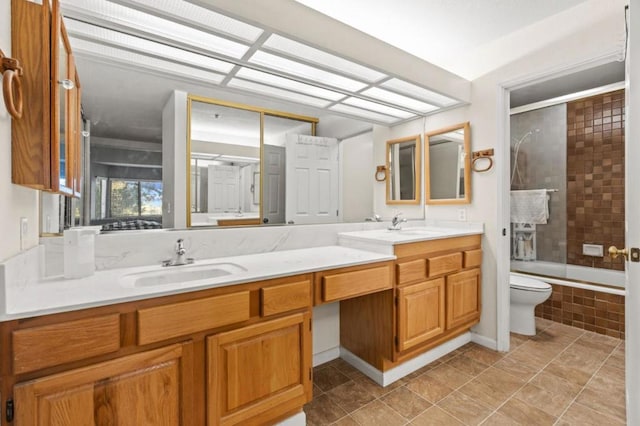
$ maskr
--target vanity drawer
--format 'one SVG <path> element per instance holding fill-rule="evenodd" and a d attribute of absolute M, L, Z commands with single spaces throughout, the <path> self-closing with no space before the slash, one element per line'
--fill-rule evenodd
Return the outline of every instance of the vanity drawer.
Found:
<path fill-rule="evenodd" d="M 13 372 L 17 374 L 31 371 L 118 351 L 120 347 L 120 315 L 115 313 L 107 315 L 18 330 L 12 332 L 13 360 Z"/>
<path fill-rule="evenodd" d="M 413 281 L 422 280 L 427 279 L 427 264 L 425 259 L 419 259 L 417 260 L 399 263 L 396 265 L 397 277 L 397 281 L 398 285 Z"/>
<path fill-rule="evenodd" d="M 478 267 L 481 266 L 482 260 L 482 249 L 476 249 L 474 250 L 470 250 L 464 251 L 464 268 Z"/>
<path fill-rule="evenodd" d="M 250 291 L 241 291 L 230 294 L 142 309 L 137 311 L 138 338 L 137 343 L 142 345 L 202 331 L 234 323 L 245 321 L 250 318 Z"/>
<path fill-rule="evenodd" d="M 390 263 L 383 266 L 377 266 L 358 270 L 335 273 L 322 274 L 321 281 L 320 301 L 316 301 L 322 303 L 335 301 L 367 294 L 393 288 L 393 264 Z"/>
<path fill-rule="evenodd" d="M 303 281 L 273 286 L 260 289 L 260 312 L 263 317 L 285 312 L 292 310 L 310 307 L 312 303 L 311 296 L 311 283 L 308 279 Z"/>
<path fill-rule="evenodd" d="M 428 272 L 428 276 L 432 277 L 457 271 L 462 268 L 462 253 L 458 252 L 441 256 L 433 257 L 427 259 Z"/>

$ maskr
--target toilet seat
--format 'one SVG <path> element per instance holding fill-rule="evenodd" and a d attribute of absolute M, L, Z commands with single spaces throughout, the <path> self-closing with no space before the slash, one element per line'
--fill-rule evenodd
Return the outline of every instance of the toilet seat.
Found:
<path fill-rule="evenodd" d="M 551 290 L 551 285 L 545 282 L 536 279 L 510 274 L 510 287 L 514 289 L 536 292 L 543 292 Z"/>

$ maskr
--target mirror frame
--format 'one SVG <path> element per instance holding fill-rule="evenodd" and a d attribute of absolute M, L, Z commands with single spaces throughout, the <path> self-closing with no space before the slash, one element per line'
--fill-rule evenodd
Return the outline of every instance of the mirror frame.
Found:
<path fill-rule="evenodd" d="M 386 205 L 420 205 L 422 168 L 421 167 L 421 138 L 419 134 L 402 138 L 390 140 L 386 142 L 386 148 L 385 152 L 386 162 Z M 391 146 L 410 141 L 415 141 L 416 147 L 414 166 L 414 189 L 415 199 L 399 200 L 391 199 L 392 169 L 391 170 L 390 152 Z"/>
<path fill-rule="evenodd" d="M 201 102 L 226 107 L 260 113 L 260 185 L 259 224 L 235 225 L 233 226 L 266 226 L 262 223 L 263 213 L 262 186 L 263 182 L 264 146 L 264 138 L 265 116 L 271 116 L 299 121 L 308 122 L 311 126 L 312 137 L 316 135 L 319 118 L 281 111 L 269 109 L 251 105 L 221 100 L 193 94 L 189 93 L 187 96 L 187 114 L 186 163 L 186 229 L 195 229 L 220 228 L 215 226 L 201 226 L 193 227 L 191 223 L 191 183 L 190 179 L 191 171 L 191 136 L 192 102 Z M 283 224 L 269 224 L 269 226 L 278 225 L 285 225 Z"/>
<path fill-rule="evenodd" d="M 459 204 L 471 204 L 471 157 L 470 134 L 470 122 L 465 122 L 438 129 L 424 134 L 424 141 L 425 147 L 424 151 L 425 161 L 425 204 L 432 205 Z M 431 180 L 429 167 L 430 163 L 429 150 L 429 144 L 431 137 L 451 132 L 460 129 L 464 129 L 464 182 L 465 198 L 437 199 L 431 199 Z"/>

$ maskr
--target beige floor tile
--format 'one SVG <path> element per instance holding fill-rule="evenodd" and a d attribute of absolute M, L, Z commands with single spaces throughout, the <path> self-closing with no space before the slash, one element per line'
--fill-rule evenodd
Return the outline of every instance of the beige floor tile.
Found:
<path fill-rule="evenodd" d="M 461 422 L 447 413 L 447 412 L 436 406 L 433 406 L 426 411 L 411 422 L 410 425 L 415 426 L 464 426 Z"/>
<path fill-rule="evenodd" d="M 406 385 L 406 387 L 431 403 L 436 403 L 451 393 L 454 389 L 425 374 L 415 379 Z"/>
<path fill-rule="evenodd" d="M 438 403 L 438 406 L 467 425 L 478 425 L 483 421 L 494 411 L 477 400 L 470 397 L 460 392 L 456 391 L 451 394 Z"/>
<path fill-rule="evenodd" d="M 579 393 L 582 388 L 582 386 L 551 373 L 547 371 L 542 371 L 529 381 L 530 383 L 556 394 L 565 394 L 574 398 Z"/>
<path fill-rule="evenodd" d="M 578 403 L 573 403 L 567 410 L 557 423 L 558 426 L 603 426 L 624 425 L 625 423 L 612 417 L 600 413 L 590 408 Z"/>
<path fill-rule="evenodd" d="M 510 338 L 510 349 L 512 350 L 518 347 L 529 340 L 527 336 L 520 335 L 513 333 L 511 333 Z"/>
<path fill-rule="evenodd" d="M 332 366 L 343 374 L 352 379 L 357 378 L 364 376 L 364 374 L 348 363 L 342 359 L 338 358 L 328 363 L 328 365 Z"/>
<path fill-rule="evenodd" d="M 535 320 L 536 326 L 536 330 L 543 330 L 549 327 L 554 324 L 554 322 L 550 320 L 538 317 L 536 317 Z"/>
<path fill-rule="evenodd" d="M 498 412 L 495 412 L 482 423 L 482 426 L 511 426 L 518 425 L 521 424 L 515 421 L 515 420 L 508 417 Z"/>
<path fill-rule="evenodd" d="M 546 367 L 543 371 L 548 372 L 564 379 L 581 387 L 585 385 L 591 377 L 592 373 L 585 372 L 584 370 L 575 365 L 568 365 L 565 363 L 561 363 L 557 361 L 554 361 Z"/>
<path fill-rule="evenodd" d="M 443 364 L 426 373 L 425 375 L 433 378 L 445 384 L 454 389 L 459 387 L 472 380 L 473 378 L 472 376 L 464 372 L 459 369 L 453 367 L 447 363 L 448 364 Z"/>
<path fill-rule="evenodd" d="M 391 392 L 380 399 L 383 402 L 392 408 L 406 419 L 411 420 L 419 415 L 427 409 L 432 406 L 432 404 L 404 386 Z"/>
<path fill-rule="evenodd" d="M 608 356 L 618 345 L 620 343 L 620 339 L 618 339 L 608 336 L 592 332 L 586 332 L 577 339 L 575 343 L 588 347 L 594 350 L 606 352 Z"/>
<path fill-rule="evenodd" d="M 608 383 L 616 383 L 624 387 L 625 381 L 625 370 L 620 368 L 611 366 L 605 363 L 596 373 L 591 381 L 598 380 L 602 380 Z"/>
<path fill-rule="evenodd" d="M 377 398 L 371 394 L 363 387 L 354 381 L 350 381 L 334 388 L 327 392 L 326 393 L 332 402 L 339 406 L 348 413 L 355 411 Z"/>
<path fill-rule="evenodd" d="M 561 415 L 569 404 L 573 401 L 574 396 L 569 394 L 564 394 L 560 393 L 556 394 L 532 384 L 528 383 L 519 391 L 513 397 L 534 407 L 538 408 L 555 417 L 557 417 Z"/>
<path fill-rule="evenodd" d="M 364 376 L 364 377 L 354 379 L 354 382 L 358 383 L 361 386 L 369 393 L 375 397 L 378 398 L 383 396 L 404 385 L 402 381 L 397 381 L 385 387 L 380 386 L 368 377 Z"/>
<path fill-rule="evenodd" d="M 304 411 L 307 418 L 307 425 L 314 426 L 321 426 L 328 425 L 338 420 L 347 415 L 347 413 L 330 399 L 325 393 L 313 399 L 312 401 L 304 406 Z"/>
<path fill-rule="evenodd" d="M 595 390 L 592 386 L 587 386 L 579 395 L 576 401 L 581 404 L 587 406 L 596 411 L 616 418 L 621 421 L 626 421 L 626 413 L 625 392 L 624 388 L 607 391 L 603 390 Z"/>
<path fill-rule="evenodd" d="M 457 369 L 462 371 L 467 374 L 474 377 L 476 376 L 488 368 L 489 366 L 483 363 L 467 357 L 463 353 L 448 362 L 447 364 Z"/>
<path fill-rule="evenodd" d="M 493 364 L 505 356 L 505 354 L 485 348 L 481 346 L 476 345 L 476 346 L 468 350 L 465 354 L 467 357 L 488 365 L 492 365 Z"/>
<path fill-rule="evenodd" d="M 517 399 L 513 398 L 505 403 L 498 411 L 498 412 L 511 419 L 521 424 L 532 426 L 540 426 L 553 425 L 557 418 L 539 409 Z"/>
<path fill-rule="evenodd" d="M 346 382 L 350 381 L 349 377 L 345 375 L 336 369 L 330 366 L 324 365 L 319 367 L 314 368 L 313 379 L 314 384 L 321 390 L 325 392 L 334 388 Z"/>
<path fill-rule="evenodd" d="M 510 354 L 494 364 L 494 367 L 511 374 L 524 380 L 529 380 L 541 369 L 533 366 L 526 361 L 521 361 L 519 358 L 524 356 L 515 354 L 520 352 L 514 352 L 516 353 Z"/>
<path fill-rule="evenodd" d="M 517 377 L 495 367 L 491 367 L 477 377 L 478 380 L 496 390 L 501 390 L 505 392 L 514 393 L 526 382 L 523 378 Z"/>
<path fill-rule="evenodd" d="M 502 388 L 497 388 L 495 389 L 482 382 L 477 379 L 473 380 L 457 390 L 468 396 L 481 402 L 490 408 L 496 409 L 505 402 L 508 398 L 512 396 L 515 390 L 509 390 Z"/>
<path fill-rule="evenodd" d="M 374 426 L 400 426 L 406 424 L 406 420 L 391 408 L 385 404 L 378 400 L 376 400 L 356 411 L 350 415 L 355 421 L 361 425 Z"/>
<path fill-rule="evenodd" d="M 335 426 L 359 426 L 357 422 L 350 416 L 346 416 L 331 425 Z"/>

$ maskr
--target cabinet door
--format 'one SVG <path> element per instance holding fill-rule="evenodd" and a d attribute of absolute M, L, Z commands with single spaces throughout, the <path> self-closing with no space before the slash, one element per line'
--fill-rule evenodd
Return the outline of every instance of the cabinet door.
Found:
<path fill-rule="evenodd" d="M 53 426 L 102 425 L 112 424 L 121 426 L 154 425 L 192 425 L 192 397 L 190 388 L 193 381 L 192 343 L 184 343 L 133 355 L 19 384 L 14 389 L 17 426 Z"/>
<path fill-rule="evenodd" d="M 208 380 L 207 409 L 209 425 L 266 424 L 293 410 L 299 409 L 311 399 L 311 346 L 310 313 L 301 313 L 219 334 L 207 338 L 207 368 Z"/>
<path fill-rule="evenodd" d="M 450 329 L 473 322 L 479 319 L 480 315 L 480 268 L 470 270 L 450 275 L 446 277 L 447 308 L 447 329 Z"/>
<path fill-rule="evenodd" d="M 432 280 L 404 287 L 398 288 L 398 351 L 403 351 L 439 335 L 444 332 L 445 315 L 444 311 L 445 301 L 445 282 L 443 278 Z"/>

